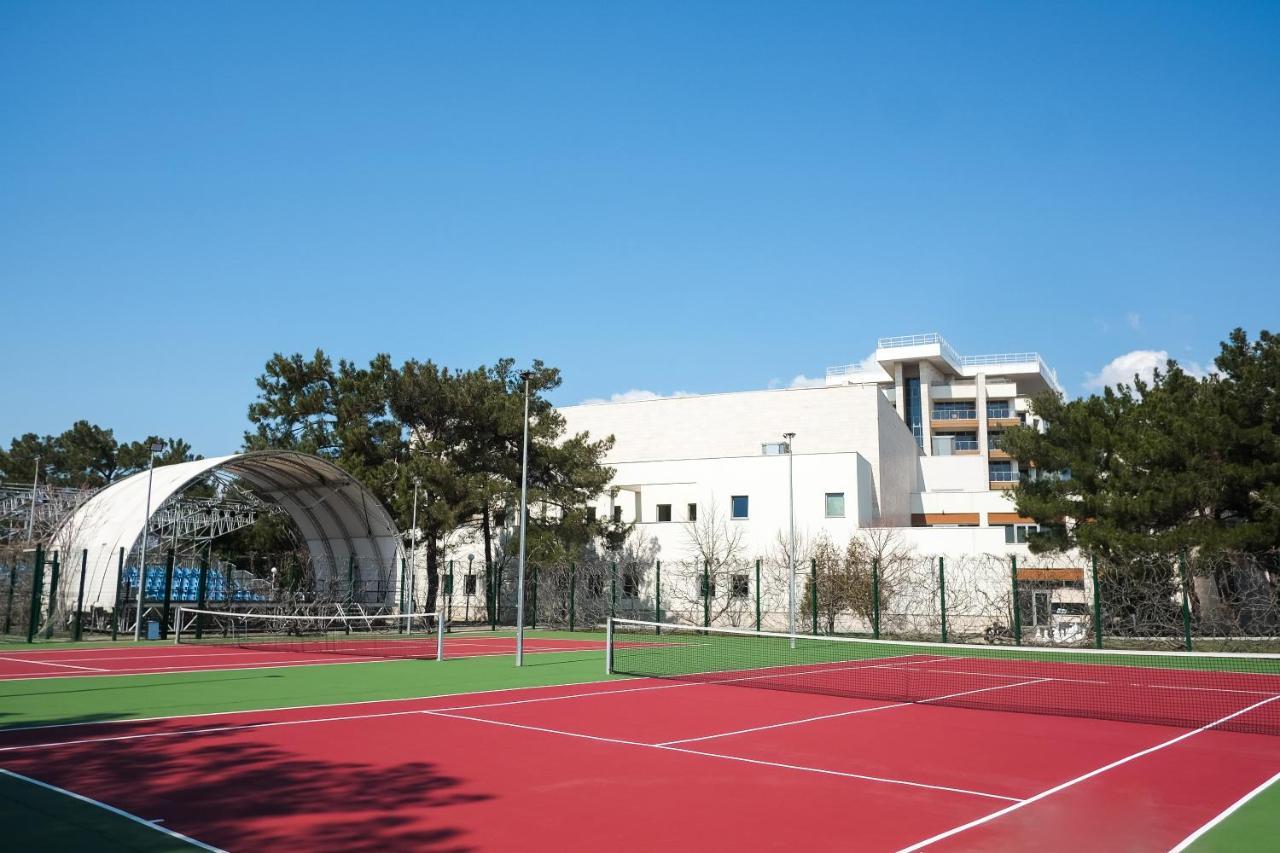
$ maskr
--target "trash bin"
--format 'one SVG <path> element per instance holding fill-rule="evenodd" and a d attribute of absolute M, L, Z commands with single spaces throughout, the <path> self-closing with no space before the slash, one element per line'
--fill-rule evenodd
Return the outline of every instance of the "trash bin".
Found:
<path fill-rule="evenodd" d="M 147 640 L 160 640 L 160 626 L 158 621 L 154 620 L 149 620 L 147 624 Z"/>

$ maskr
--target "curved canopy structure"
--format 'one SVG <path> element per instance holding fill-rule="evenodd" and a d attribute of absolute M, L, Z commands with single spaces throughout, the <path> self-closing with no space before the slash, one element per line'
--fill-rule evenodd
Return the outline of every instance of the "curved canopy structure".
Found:
<path fill-rule="evenodd" d="M 402 554 L 401 537 L 389 513 L 376 497 L 342 469 L 318 456 L 288 451 L 260 451 L 156 467 L 152 473 L 150 506 L 152 515 L 169 499 L 213 472 L 232 474 L 251 491 L 280 506 L 297 526 L 316 566 L 344 579 L 353 567 L 361 578 L 394 579 Z M 102 488 L 63 521 L 53 541 L 67 556 L 88 552 L 84 602 L 110 606 L 114 603 L 120 549 L 129 555 L 141 539 L 146 513 L 149 472 L 143 471 Z M 380 584 L 389 598 L 394 596 L 393 584 Z M 152 541 L 151 547 L 159 551 L 164 545 Z"/>

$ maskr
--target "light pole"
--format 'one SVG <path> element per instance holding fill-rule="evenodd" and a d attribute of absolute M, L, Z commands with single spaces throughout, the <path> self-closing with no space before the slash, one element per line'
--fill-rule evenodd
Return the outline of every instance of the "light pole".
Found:
<path fill-rule="evenodd" d="M 788 608 L 790 640 L 790 646 L 794 649 L 796 645 L 795 576 L 795 528 L 794 505 L 794 463 L 793 440 L 795 436 L 795 432 L 788 432 L 783 435 L 786 443 L 786 451 L 789 458 L 789 536 L 788 559 Z"/>
<path fill-rule="evenodd" d="M 135 619 L 135 642 L 141 641 L 141 622 L 143 614 L 143 600 L 145 593 L 145 579 L 151 497 L 155 456 L 164 449 L 164 443 L 158 441 L 151 444 L 149 462 L 147 496 L 141 547 Z"/>
<path fill-rule="evenodd" d="M 525 558 L 527 515 L 527 476 L 528 458 L 529 386 L 531 374 L 528 370 L 520 374 L 524 382 L 524 412 L 521 479 L 519 551 L 517 605 L 516 666 L 523 666 L 524 640 Z"/>

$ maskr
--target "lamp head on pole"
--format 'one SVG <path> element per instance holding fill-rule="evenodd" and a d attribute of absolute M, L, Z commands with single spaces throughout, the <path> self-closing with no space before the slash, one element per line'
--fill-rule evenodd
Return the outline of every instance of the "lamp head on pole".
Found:
<path fill-rule="evenodd" d="M 154 442 L 150 445 L 150 452 L 153 454 L 159 454 L 164 450 L 165 444 L 164 442 L 159 440 Z"/>

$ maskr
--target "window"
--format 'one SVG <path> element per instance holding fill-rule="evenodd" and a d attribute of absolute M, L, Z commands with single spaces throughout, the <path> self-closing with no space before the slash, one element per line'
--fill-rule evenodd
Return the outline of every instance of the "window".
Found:
<path fill-rule="evenodd" d="M 637 571 L 634 567 L 630 567 L 624 571 L 622 578 L 622 589 L 624 597 L 631 598 L 638 598 L 640 584 L 639 575 Z"/>
<path fill-rule="evenodd" d="M 844 493 L 826 493 L 825 498 L 825 516 L 828 518 L 843 518 L 845 515 L 845 497 Z"/>
<path fill-rule="evenodd" d="M 593 506 L 589 506 L 586 511 L 587 519 L 588 523 L 593 523 L 597 521 L 597 508 Z"/>
<path fill-rule="evenodd" d="M 444 594 L 450 597 L 453 593 L 453 577 L 452 573 L 447 573 L 444 578 Z"/>
<path fill-rule="evenodd" d="M 700 596 L 714 599 L 716 594 L 716 582 L 714 577 L 710 577 L 704 573 L 700 578 L 699 591 L 700 589 Z"/>
<path fill-rule="evenodd" d="M 672 519 L 672 504 L 657 504 L 657 522 L 670 522 Z"/>
<path fill-rule="evenodd" d="M 477 577 L 473 574 L 467 574 L 464 579 L 464 595 L 469 596 L 475 595 L 477 590 Z"/>
<path fill-rule="evenodd" d="M 731 517 L 734 519 L 747 519 L 749 508 L 749 497 L 744 495 L 731 496 Z"/>
<path fill-rule="evenodd" d="M 612 520 L 616 523 L 620 523 L 622 520 L 622 506 L 614 506 L 612 510 Z"/>
<path fill-rule="evenodd" d="M 750 593 L 749 579 L 747 574 L 735 574 L 731 576 L 731 597 L 735 599 L 744 599 L 749 597 Z"/>
<path fill-rule="evenodd" d="M 1038 525 L 1032 524 L 1023 524 L 1021 525 L 1009 525 L 1005 527 L 1005 538 L 1007 544 L 1024 544 L 1028 542 L 1029 534 L 1040 531 Z"/>
<path fill-rule="evenodd" d="M 907 378 L 905 382 L 905 394 L 904 419 L 911 430 L 918 446 L 923 447 L 923 433 L 921 408 L 920 382 L 918 378 Z"/>
<path fill-rule="evenodd" d="M 687 520 L 692 522 L 697 520 L 697 503 L 689 503 L 687 506 Z"/>

